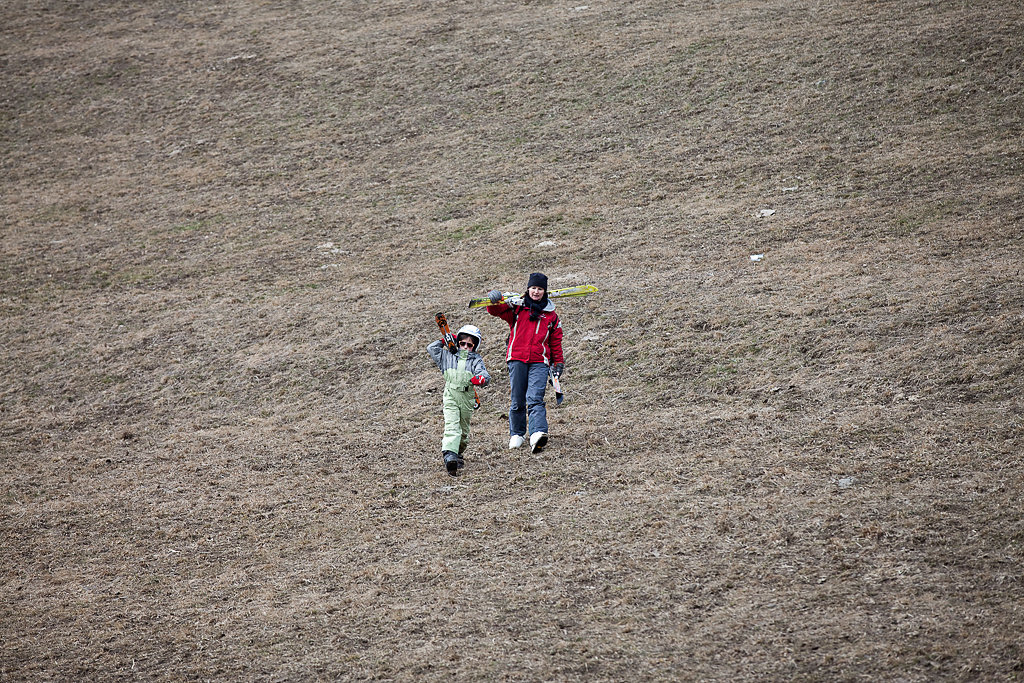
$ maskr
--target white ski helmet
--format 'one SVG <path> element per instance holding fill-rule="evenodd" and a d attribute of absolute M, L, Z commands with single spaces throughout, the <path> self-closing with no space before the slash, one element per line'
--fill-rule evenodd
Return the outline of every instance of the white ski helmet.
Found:
<path fill-rule="evenodd" d="M 482 337 L 480 329 L 474 325 L 468 324 L 461 327 L 455 335 L 456 341 L 464 334 L 474 338 L 475 342 L 474 351 L 479 352 L 482 341 Z"/>

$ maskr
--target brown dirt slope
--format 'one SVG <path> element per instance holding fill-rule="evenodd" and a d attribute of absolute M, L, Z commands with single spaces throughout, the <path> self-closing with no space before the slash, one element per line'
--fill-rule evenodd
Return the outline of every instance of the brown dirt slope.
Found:
<path fill-rule="evenodd" d="M 460 680 L 1020 680 L 1024 675 L 1022 395 L 1024 16 L 1014 2 L 940 0 L 451 2 L 10 0 L 0 23 L 0 362 L 0 679 Z M 568 403 L 551 413 L 552 443 L 542 458 L 508 451 L 502 323 L 464 304 L 490 287 L 520 289 L 531 270 L 545 270 L 554 286 L 593 282 L 601 294 L 560 304 L 566 332 Z M 425 353 L 436 310 L 481 326 L 494 385 L 484 392 L 464 475 L 452 480 L 440 469 L 440 378 Z"/>

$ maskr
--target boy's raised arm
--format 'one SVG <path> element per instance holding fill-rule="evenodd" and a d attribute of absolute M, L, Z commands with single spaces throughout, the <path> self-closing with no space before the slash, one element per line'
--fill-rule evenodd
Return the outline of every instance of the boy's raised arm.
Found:
<path fill-rule="evenodd" d="M 434 362 L 440 365 L 441 355 L 445 347 L 445 344 L 443 340 L 436 340 L 425 347 L 428 353 Z"/>

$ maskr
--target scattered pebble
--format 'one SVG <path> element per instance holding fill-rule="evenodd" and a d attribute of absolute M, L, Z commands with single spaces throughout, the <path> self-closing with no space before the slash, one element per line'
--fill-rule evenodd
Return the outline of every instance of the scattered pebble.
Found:
<path fill-rule="evenodd" d="M 320 251 L 325 251 L 332 254 L 351 255 L 351 252 L 335 246 L 333 242 L 320 243 L 316 248 Z"/>

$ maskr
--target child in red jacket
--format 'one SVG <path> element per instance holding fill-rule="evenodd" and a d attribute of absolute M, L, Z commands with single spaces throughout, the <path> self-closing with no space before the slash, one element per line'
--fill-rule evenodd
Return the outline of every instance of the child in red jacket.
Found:
<path fill-rule="evenodd" d="M 508 365 L 511 389 L 509 416 L 510 434 L 509 449 L 515 449 L 523 445 L 529 426 L 529 440 L 532 452 L 536 453 L 543 449 L 548 440 L 548 427 L 544 397 L 550 366 L 552 375 L 559 378 L 564 368 L 561 323 L 547 295 L 548 287 L 547 277 L 541 273 L 532 273 L 529 277 L 526 293 L 521 301 L 503 302 L 501 291 L 493 290 L 487 294 L 493 305 L 487 307 L 487 312 L 508 322 L 510 327 L 506 358 Z"/>

